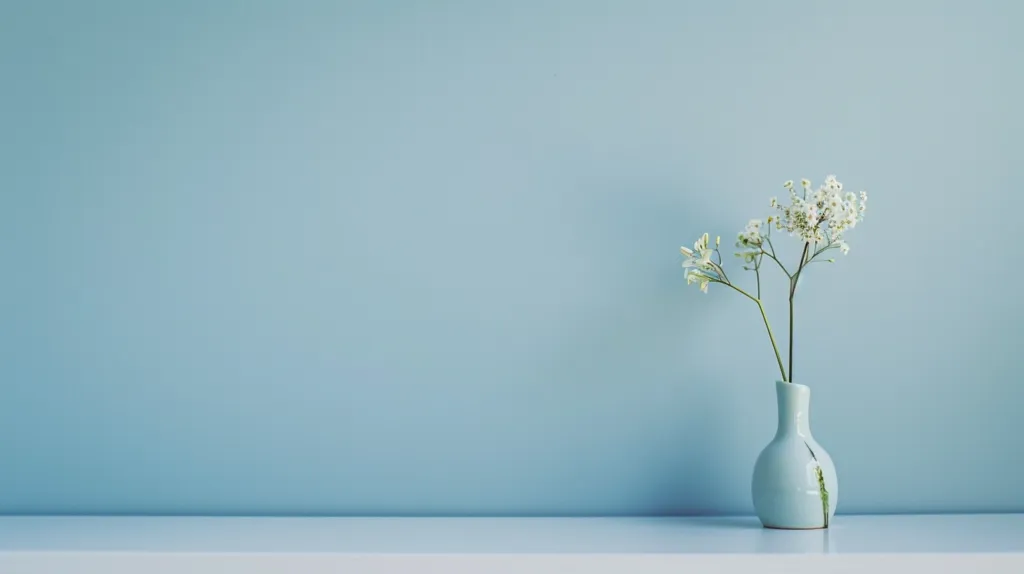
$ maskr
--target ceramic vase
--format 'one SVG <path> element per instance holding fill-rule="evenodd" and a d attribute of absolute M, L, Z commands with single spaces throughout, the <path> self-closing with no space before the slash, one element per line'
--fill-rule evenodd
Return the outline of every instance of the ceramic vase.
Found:
<path fill-rule="evenodd" d="M 755 464 L 752 481 L 752 494 L 755 510 L 763 526 L 778 529 L 813 529 L 828 528 L 836 509 L 839 491 L 836 471 L 830 456 L 814 439 L 811 433 L 809 417 L 810 387 L 777 380 L 776 387 L 778 414 L 778 427 L 773 440 L 762 450 Z"/>

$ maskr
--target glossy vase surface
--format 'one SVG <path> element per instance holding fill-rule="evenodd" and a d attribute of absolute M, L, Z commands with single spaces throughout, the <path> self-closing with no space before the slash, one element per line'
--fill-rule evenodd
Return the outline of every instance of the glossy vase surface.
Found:
<path fill-rule="evenodd" d="M 776 381 L 778 415 L 778 428 L 773 440 L 762 450 L 755 464 L 752 481 L 752 498 L 757 515 L 764 527 L 784 529 L 807 529 L 828 528 L 836 509 L 839 494 L 837 474 L 830 456 L 814 439 L 811 433 L 809 417 L 810 388 L 805 385 Z"/>

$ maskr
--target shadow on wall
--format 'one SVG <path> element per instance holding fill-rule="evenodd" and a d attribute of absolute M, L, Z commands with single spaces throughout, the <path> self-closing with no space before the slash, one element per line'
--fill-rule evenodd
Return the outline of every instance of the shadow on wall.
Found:
<path fill-rule="evenodd" d="M 606 440 L 619 444 L 617 463 L 633 463 L 640 480 L 651 480 L 650 490 L 632 495 L 634 503 L 652 514 L 719 515 L 736 493 L 723 491 L 723 477 L 729 472 L 720 453 L 735 451 L 728 426 L 729 395 L 722 392 L 722 377 L 697 361 L 712 317 L 728 301 L 724 298 L 703 299 L 696 285 L 686 286 L 679 245 L 690 245 L 704 229 L 725 228 L 720 225 L 709 226 L 703 205 L 693 201 L 699 194 L 672 186 L 636 186 L 585 193 L 576 208 L 582 213 L 574 230 L 580 243 L 590 250 L 589 280 L 600 282 L 600 298 L 583 308 L 549 354 L 544 379 L 579 387 L 566 395 L 585 395 L 583 407 L 602 411 L 587 419 L 609 420 L 616 427 L 605 434 Z"/>
<path fill-rule="evenodd" d="M 724 424 L 730 419 L 725 397 L 688 388 L 679 407 L 685 414 L 680 415 L 661 451 L 663 456 L 651 461 L 648 473 L 651 478 L 648 507 L 650 513 L 656 515 L 708 516 L 722 514 L 723 508 L 728 506 L 735 493 L 727 492 L 724 478 L 735 472 L 725 463 L 735 455 L 722 455 L 734 451 L 730 425 Z M 704 388 L 718 388 L 719 381 L 710 381 Z"/>

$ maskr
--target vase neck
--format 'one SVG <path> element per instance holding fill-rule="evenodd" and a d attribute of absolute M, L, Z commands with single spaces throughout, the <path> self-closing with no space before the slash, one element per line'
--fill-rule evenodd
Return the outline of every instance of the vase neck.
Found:
<path fill-rule="evenodd" d="M 809 423 L 809 407 L 810 389 L 806 386 L 785 382 L 777 381 L 778 423 L 777 436 L 794 435 L 811 439 L 811 433 Z"/>

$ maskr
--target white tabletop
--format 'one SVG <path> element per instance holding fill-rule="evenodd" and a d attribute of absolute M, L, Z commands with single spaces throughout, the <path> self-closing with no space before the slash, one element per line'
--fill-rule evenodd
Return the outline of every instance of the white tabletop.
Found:
<path fill-rule="evenodd" d="M 396 554 L 409 553 L 505 554 L 566 553 L 833 553 L 1024 552 L 1024 514 L 985 515 L 838 516 L 828 530 L 786 531 L 763 529 L 754 517 L 718 518 L 328 518 L 170 517 L 0 517 L 0 551 L 201 552 L 291 552 Z"/>
<path fill-rule="evenodd" d="M 362 572 L 554 572 L 644 572 L 719 571 L 723 568 L 792 574 L 849 571 L 893 572 L 922 571 L 966 572 L 1024 572 L 1024 514 L 995 515 L 837 516 L 828 530 L 786 531 L 763 529 L 754 517 L 718 518 L 304 518 L 190 517 L 0 517 L 0 570 L 6 574 L 185 572 L 192 574 Z"/>

